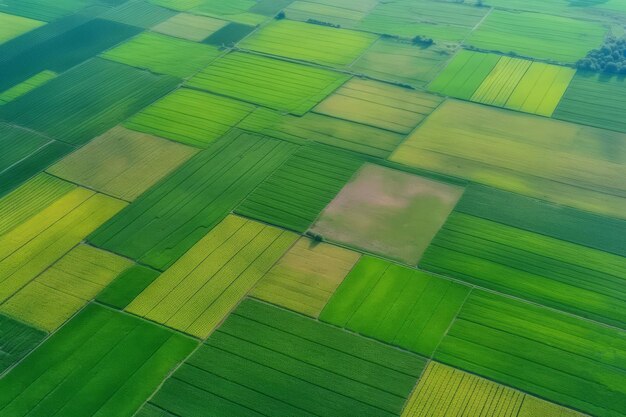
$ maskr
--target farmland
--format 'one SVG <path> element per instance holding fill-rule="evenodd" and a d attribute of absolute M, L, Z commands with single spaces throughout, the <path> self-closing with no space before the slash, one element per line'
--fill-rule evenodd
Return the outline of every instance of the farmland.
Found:
<path fill-rule="evenodd" d="M 303 21 L 313 21 L 329 23 L 335 25 L 346 28 L 353 28 L 361 21 L 376 4 L 377 0 L 362 0 L 358 1 L 354 0 L 346 1 L 342 1 L 339 5 L 335 2 L 330 0 L 297 0 L 290 3 L 285 9 L 285 14 L 290 20 Z"/>
<path fill-rule="evenodd" d="M 194 246 L 170 268 L 160 276 L 126 307 L 127 311 L 201 338 L 206 338 L 278 259 L 295 242 L 296 236 L 292 233 L 234 216 L 230 216 L 226 218 Z"/>
<path fill-rule="evenodd" d="M 217 31 L 227 25 L 226 21 L 203 16 L 199 16 L 190 14 L 181 13 L 175 15 L 151 29 L 156 32 L 175 37 L 198 42 L 204 40 Z"/>
<path fill-rule="evenodd" d="M 3 92 L 0 96 L 0 105 L 11 101 L 44 84 L 55 77 L 57 77 L 55 73 L 51 71 L 42 71 L 42 72 Z"/>
<path fill-rule="evenodd" d="M 45 333 L 5 316 L 0 315 L 0 349 L 2 349 L 3 354 L 0 360 L 0 373 L 2 373 L 38 345 L 45 336 Z"/>
<path fill-rule="evenodd" d="M 0 43 L 3 43 L 20 35 L 36 28 L 44 24 L 45 23 L 36 20 L 4 13 L 0 13 Z"/>

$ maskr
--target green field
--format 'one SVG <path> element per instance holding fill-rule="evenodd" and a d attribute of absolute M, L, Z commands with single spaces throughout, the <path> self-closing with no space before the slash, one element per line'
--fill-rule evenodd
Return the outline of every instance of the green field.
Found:
<path fill-rule="evenodd" d="M 0 315 L 0 347 L 3 353 L 0 359 L 0 374 L 5 372 L 7 368 L 11 367 L 15 363 L 27 354 L 41 342 L 45 336 L 45 333 L 3 315 Z"/>
<path fill-rule="evenodd" d="M 175 37 L 197 42 L 202 41 L 229 23 L 222 20 L 204 16 L 200 16 L 184 13 L 179 13 L 152 28 L 153 31 Z"/>
<path fill-rule="evenodd" d="M 125 2 L 116 0 L 113 2 L 120 5 L 110 8 L 100 16 L 105 19 L 146 29 L 149 29 L 155 25 L 159 24 L 171 18 L 177 14 L 175 11 L 154 5 L 147 0 L 136 0 Z"/>
<path fill-rule="evenodd" d="M 363 164 L 363 160 L 357 156 L 347 153 L 341 153 L 336 150 L 326 146 L 313 144 L 301 148 L 253 192 L 237 207 L 236 213 L 299 232 L 305 232 L 317 218 L 321 212 L 351 178 Z"/>
<path fill-rule="evenodd" d="M 127 201 L 132 201 L 195 154 L 197 150 L 153 136 L 128 130 L 118 126 L 105 133 L 46 170 L 53 175 Z"/>
<path fill-rule="evenodd" d="M 623 416 L 626 409 L 626 372 L 623 359 L 626 352 L 626 338 L 624 332 L 538 306 L 524 303 L 485 292 L 475 291 L 469 298 L 457 319 L 442 342 L 435 356 L 437 360 L 561 404 L 601 417 Z M 610 346 L 611 355 L 606 354 L 606 346 Z"/>
<path fill-rule="evenodd" d="M 0 13 L 0 44 L 19 36 L 44 24 L 44 22 L 14 15 L 4 13 Z"/>
<path fill-rule="evenodd" d="M 289 1 L 289 5 L 284 11 L 289 20 L 304 21 L 314 21 L 333 24 L 345 28 L 352 28 L 358 24 L 376 4 L 378 0 L 342 0 L 339 4 L 335 1 L 329 0 L 298 0 L 294 1 Z"/>
<path fill-rule="evenodd" d="M 624 219 L 626 215 L 624 211 L 626 183 L 623 175 L 618 173 L 626 169 L 626 136 L 608 131 L 457 101 L 446 101 L 392 154 L 391 160 L 413 167 L 417 167 L 467 179 L 472 181 L 583 210 Z"/>
<path fill-rule="evenodd" d="M 165 329 L 103 307 L 91 304 L 0 380 L 0 416 L 12 417 L 29 415 L 98 416 L 132 416 L 157 387 L 175 365 L 186 357 L 196 345 L 194 341 Z"/>
<path fill-rule="evenodd" d="M 4 104 L 17 98 L 35 89 L 56 77 L 57 74 L 51 71 L 42 71 L 42 72 L 1 93 L 0 96 L 0 105 Z"/>
<path fill-rule="evenodd" d="M 189 86 L 228 96 L 245 101 L 265 106 L 273 109 L 302 115 L 331 93 L 348 79 L 347 75 L 285 61 L 272 59 L 262 56 L 233 52 L 217 60 L 187 82 Z"/>
<path fill-rule="evenodd" d="M 237 309 L 194 355 L 182 365 L 149 402 L 143 415 L 155 415 L 157 407 L 171 415 L 186 417 L 204 415 L 206 404 L 211 404 L 211 416 L 269 415 L 279 417 L 333 415 L 367 417 L 399 416 L 404 402 L 424 366 L 424 360 L 419 357 L 340 330 L 290 312 L 255 301 L 246 300 Z"/>
<path fill-rule="evenodd" d="M 123 309 L 131 302 L 161 274 L 157 271 L 141 265 L 134 265 L 120 273 L 106 288 L 104 288 L 95 298 L 98 302 L 119 309 Z"/>
<path fill-rule="evenodd" d="M 363 257 L 351 271 L 334 294 L 320 315 L 321 320 L 400 347 L 430 357 L 433 353 L 460 309 L 469 293 L 469 287 L 440 279 L 422 272 L 395 265 L 381 259 L 370 257 Z"/>
<path fill-rule="evenodd" d="M 346 66 L 350 64 L 364 52 L 378 37 L 368 33 L 334 28 L 320 25 L 303 23 L 286 20 L 278 20 L 257 31 L 239 44 L 240 48 L 261 52 L 266 54 L 282 56 L 299 60 L 334 66 Z"/>

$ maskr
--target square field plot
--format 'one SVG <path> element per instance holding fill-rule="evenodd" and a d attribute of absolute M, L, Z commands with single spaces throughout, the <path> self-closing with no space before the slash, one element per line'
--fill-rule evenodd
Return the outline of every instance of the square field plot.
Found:
<path fill-rule="evenodd" d="M 311 230 L 329 240 L 338 242 L 392 258 L 409 264 L 416 265 L 426 247 L 445 221 L 463 192 L 461 187 L 454 186 L 368 163 L 326 208 Z"/>
<path fill-rule="evenodd" d="M 336 28 L 320 25 L 284 20 L 277 20 L 259 30 L 239 44 L 241 48 L 253 50 L 277 56 L 282 56 L 295 59 L 329 65 L 344 66 L 348 65 L 361 55 L 378 37 L 372 34 Z"/>
<path fill-rule="evenodd" d="M 592 212 L 619 218 L 626 218 L 624 207 L 626 200 L 626 135 L 618 133 L 465 102 L 448 100 L 429 116 L 393 154 L 391 160 L 407 165 L 458 177 L 509 191 Z"/>
<path fill-rule="evenodd" d="M 4 13 L 0 13 L 0 44 L 19 36 L 26 32 L 27 32 L 45 24 L 45 22 L 23 17 Z"/>
<path fill-rule="evenodd" d="M 584 20 L 576 20 L 555 15 L 534 13 L 493 10 L 475 31 L 468 38 L 466 43 L 480 49 L 498 51 L 505 53 L 514 52 L 519 55 L 565 63 L 573 63 L 582 58 L 591 50 L 600 46 L 606 33 L 607 29 L 600 23 Z"/>
<path fill-rule="evenodd" d="M 127 201 L 133 200 L 196 153 L 196 149 L 165 140 L 154 136 L 128 130 L 122 127 L 116 127 L 71 154 L 50 168 L 47 172 L 64 179 L 96 190 Z"/>
<path fill-rule="evenodd" d="M 27 415 L 99 416 L 131 417 L 152 393 L 171 370 L 196 347 L 197 342 L 158 326 L 95 304 L 90 304 L 78 315 L 46 341 L 0 380 L 0 417 L 11 417 Z"/>
<path fill-rule="evenodd" d="M 218 59 L 187 82 L 189 86 L 265 106 L 273 109 L 302 115 L 308 111 L 349 79 L 348 75 L 328 70 L 270 58 L 238 52 L 234 52 Z"/>
<path fill-rule="evenodd" d="M 228 24 L 227 21 L 204 16 L 200 16 L 184 13 L 180 13 L 159 24 L 152 28 L 152 31 L 167 35 L 198 42 L 202 41 L 212 34 Z"/>
<path fill-rule="evenodd" d="M 139 415 L 153 416 L 166 414 L 184 417 L 213 416 L 242 416 L 303 417 L 326 416 L 359 417 L 391 417 L 400 415 L 405 400 L 414 386 L 425 364 L 425 360 L 418 356 L 341 330 L 295 313 L 252 300 L 245 300 L 226 320 L 218 330 L 183 364 L 151 399 Z"/>

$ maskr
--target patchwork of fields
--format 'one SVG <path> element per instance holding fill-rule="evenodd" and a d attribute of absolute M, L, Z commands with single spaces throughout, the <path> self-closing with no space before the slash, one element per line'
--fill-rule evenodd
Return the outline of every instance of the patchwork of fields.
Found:
<path fill-rule="evenodd" d="M 0 417 L 626 417 L 626 10 L 619 0 L 0 0 Z"/>

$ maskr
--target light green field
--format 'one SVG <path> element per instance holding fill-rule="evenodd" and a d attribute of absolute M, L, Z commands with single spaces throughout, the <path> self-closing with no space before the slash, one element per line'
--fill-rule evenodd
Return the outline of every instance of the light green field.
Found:
<path fill-rule="evenodd" d="M 238 45 L 242 48 L 257 51 L 268 54 L 333 66 L 347 66 L 362 54 L 378 37 L 372 34 L 305 23 L 286 20 L 276 20 L 249 36 Z"/>
<path fill-rule="evenodd" d="M 272 266 L 297 239 L 298 235 L 235 216 L 229 216 L 212 230 L 158 278 L 125 309 L 129 312 L 169 326 L 200 338 L 206 338 Z"/>
<path fill-rule="evenodd" d="M 202 41 L 210 35 L 229 23 L 226 21 L 204 16 L 199 16 L 186 13 L 180 13 L 153 27 L 152 31 L 175 37 L 198 42 Z"/>
<path fill-rule="evenodd" d="M 421 92 L 374 81 L 354 78 L 346 83 L 332 95 L 323 101 L 313 109 L 314 112 L 403 134 L 409 134 L 415 126 L 431 113 L 443 101 L 440 97 Z"/>
<path fill-rule="evenodd" d="M 544 14 L 519 12 L 515 13 L 498 10 L 493 10 L 484 21 L 466 40 L 467 44 L 481 49 L 497 51 L 505 53 L 513 52 L 519 55 L 535 58 L 567 63 L 573 63 L 582 58 L 591 50 L 600 46 L 607 31 L 600 23 Z"/>
<path fill-rule="evenodd" d="M 501 57 L 494 54 L 483 54 L 461 49 L 449 63 L 446 67 L 428 87 L 430 91 L 467 100 L 469 100 L 486 78 L 496 66 Z"/>
<path fill-rule="evenodd" d="M 343 28 L 351 28 L 357 25 L 377 3 L 377 0 L 342 1 L 338 4 L 336 1 L 328 0 L 299 0 L 291 2 L 285 10 L 286 17 L 291 20 L 303 21 L 312 20 L 338 25 Z"/>
<path fill-rule="evenodd" d="M 78 245 L 34 279 L 18 291 L 0 306 L 0 312 L 40 329 L 50 332 L 54 331 L 92 299 L 116 277 L 121 272 L 132 265 L 131 261 L 113 254 L 85 245 Z"/>
<path fill-rule="evenodd" d="M 446 101 L 392 154 L 391 160 L 413 167 L 417 167 L 466 179 L 510 191 L 588 211 L 625 219 L 624 205 L 626 200 L 626 135 L 484 106 L 456 101 Z"/>
<path fill-rule="evenodd" d="M 126 128 L 177 141 L 186 144 L 204 148 L 224 134 L 247 115 L 254 110 L 254 106 L 230 99 L 186 88 L 182 88 L 163 98 L 133 117 L 124 124 Z"/>
<path fill-rule="evenodd" d="M 24 17 L 3 13 L 0 13 L 0 44 L 19 36 L 26 32 L 32 30 L 45 24 L 44 22 Z"/>
<path fill-rule="evenodd" d="M 349 250 L 325 243 L 315 242 L 308 238 L 302 237 L 294 245 L 264 276 L 250 294 L 254 297 L 297 312 L 314 317 L 318 316 L 334 292 L 359 259 L 360 254 Z"/>
<path fill-rule="evenodd" d="M 203 68 L 220 55 L 220 51 L 215 47 L 188 41 L 160 34 L 147 32 L 140 35 L 123 44 L 104 53 L 102 57 L 132 66 L 149 70 L 158 73 L 184 78 L 192 75 Z"/>
<path fill-rule="evenodd" d="M 301 115 L 305 113 L 349 79 L 348 75 L 327 70 L 260 56 L 234 52 L 216 60 L 210 65 L 187 82 L 189 86 L 229 96 L 275 109 Z"/>
<path fill-rule="evenodd" d="M 560 16 L 566 16 L 584 19 L 603 20 L 610 21 L 620 17 L 626 16 L 626 3 L 620 0 L 553 0 L 549 1 L 541 0 L 488 0 L 483 2 L 485 5 L 514 10 L 527 11 L 549 14 Z M 478 0 L 468 0 L 475 2 Z"/>
<path fill-rule="evenodd" d="M 153 3 L 172 9 L 182 11 L 187 11 L 194 14 L 204 15 L 212 17 L 240 23 L 254 25 L 262 23 L 268 17 L 248 11 L 258 3 L 254 0 L 231 0 L 227 1 L 217 0 L 149 0 Z"/>
<path fill-rule="evenodd" d="M 6 103 L 15 99 L 27 93 L 44 84 L 57 76 L 57 74 L 51 71 L 45 70 L 38 74 L 9 89 L 5 91 L 0 94 L 0 105 Z"/>
<path fill-rule="evenodd" d="M 47 171 L 53 175 L 127 201 L 132 201 L 162 178 L 167 175 L 195 154 L 197 150 L 193 148 L 185 146 L 146 134 L 129 130 L 118 126 L 90 142 L 51 167 Z"/>

